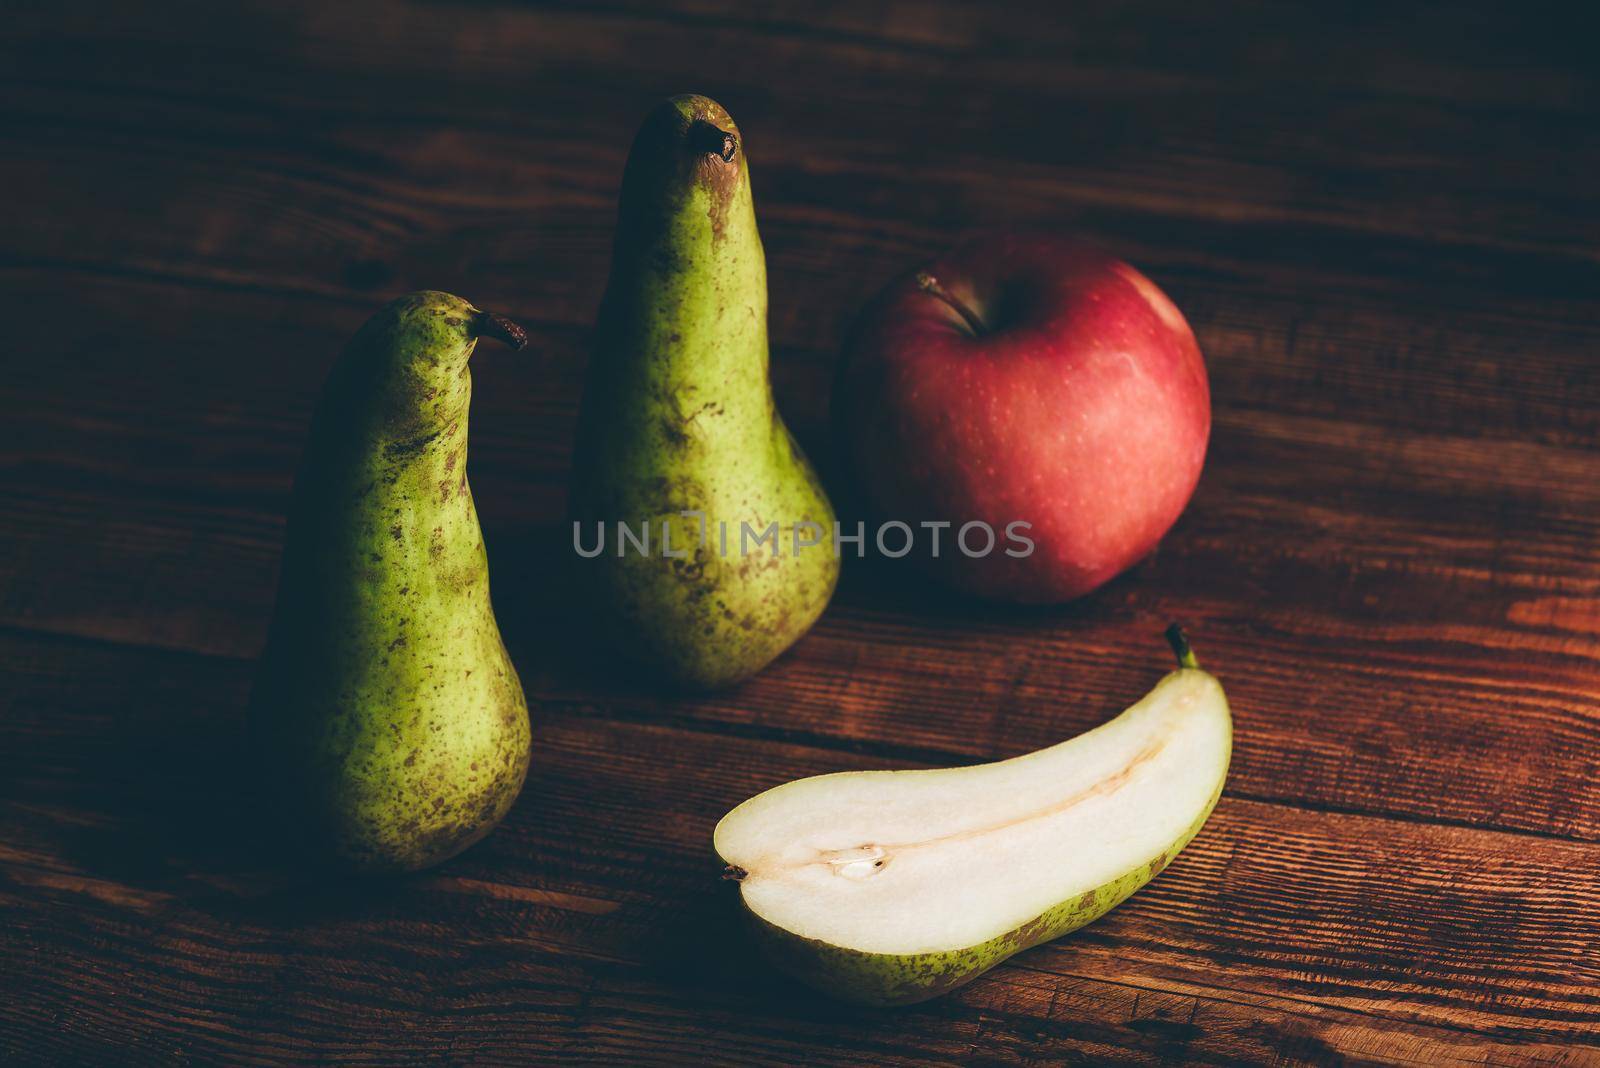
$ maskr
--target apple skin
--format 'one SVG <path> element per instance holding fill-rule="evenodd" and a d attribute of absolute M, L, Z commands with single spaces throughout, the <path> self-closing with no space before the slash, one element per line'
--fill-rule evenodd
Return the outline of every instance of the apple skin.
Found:
<path fill-rule="evenodd" d="M 995 233 L 972 237 L 932 263 L 895 281 L 865 309 L 846 345 L 833 399 L 834 419 L 868 510 L 879 520 L 900 519 L 916 529 L 919 560 L 935 575 L 971 595 L 1010 602 L 1049 603 L 1073 599 L 1098 587 L 1146 556 L 1181 514 L 1199 481 L 1210 430 L 1210 395 L 1204 362 L 1188 322 L 1157 286 L 1130 266 L 1087 244 L 1063 236 Z M 985 521 L 996 533 L 995 549 L 978 559 L 963 555 L 954 538 L 963 523 Z M 1007 525 L 1027 521 L 1034 550 L 1024 558 L 1006 554 L 1026 547 L 1006 538 Z M 923 521 L 949 521 L 934 560 Z M 978 552 L 987 536 L 974 528 L 967 545 Z"/>

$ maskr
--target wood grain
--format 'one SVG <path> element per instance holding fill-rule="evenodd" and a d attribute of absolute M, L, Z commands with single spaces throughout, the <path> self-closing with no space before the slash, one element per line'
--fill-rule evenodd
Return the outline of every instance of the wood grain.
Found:
<path fill-rule="evenodd" d="M 132 970 L 150 984 L 132 995 L 165 1007 L 174 1043 L 190 1019 L 211 1019 L 216 1036 L 189 1035 L 192 1055 L 227 1055 L 250 1047 L 228 1044 L 266 998 L 294 1033 L 332 1031 L 369 1004 L 368 1028 L 482 1009 L 472 1028 L 535 1027 L 522 1013 L 558 1020 L 617 1057 L 651 1059 L 657 1033 L 684 1029 L 707 1002 L 723 1013 L 710 1034 L 784 1029 L 798 1020 L 825 1024 L 843 1043 L 855 1023 L 900 1018 L 835 1007 L 767 975 L 731 928 L 732 901 L 708 846 L 711 825 L 731 804 L 787 775 L 879 765 L 880 759 L 785 741 L 736 737 L 545 706 L 536 717 L 540 761 L 511 819 L 482 847 L 435 873 L 387 884 L 340 883 L 274 868 L 250 833 L 253 800 L 238 790 L 237 710 L 248 687 L 248 663 L 33 637 L 4 641 L 4 662 L 17 685 L 7 703 L 5 839 L 2 894 L 28 917 L 5 941 L 45 991 L 71 992 L 63 1021 L 83 1045 L 125 999 L 107 1000 Z M 1376 1029 L 1445 1052 L 1462 1026 L 1493 1036 L 1506 1050 L 1532 1054 L 1591 1033 L 1600 1019 L 1600 942 L 1569 920 L 1600 908 L 1600 845 L 1302 810 L 1227 797 L 1204 834 L 1144 894 L 1077 937 L 1045 948 L 953 999 L 963 1012 L 1004 1025 L 987 1042 L 1037 1044 L 1074 1021 L 1095 1022 L 1129 991 L 1148 991 L 1164 1009 L 1121 1008 L 1149 1028 L 1147 1051 L 1170 1057 L 1203 1030 L 1172 1013 L 1214 1012 L 1237 1028 L 1257 1001 L 1276 1010 L 1256 1036 L 1268 1051 L 1320 1036 L 1338 1048 Z M 646 1034 L 607 1033 L 620 1022 L 580 1017 L 598 996 L 655 1019 Z M 886 1046 L 885 1055 L 948 1056 L 950 1049 Z M 943 1017 L 951 1005 L 941 1001 L 909 1015 Z M 900 1043 L 915 1025 L 887 1023 Z M 1051 978 L 1069 979 L 1066 1006 Z M 25 1048 L 26 1020 L 8 1038 Z"/>
<path fill-rule="evenodd" d="M 94 3 L 8 10 L 0 46 L 0 321 L 6 322 L 0 535 L 0 1058 L 26 1063 L 347 1062 L 1600 1064 L 1600 233 L 1593 14 L 1558 24 L 1509 5 L 1185 8 L 1160 0 L 1066 12 L 1055 5 L 640 3 L 202 4 L 181 0 L 157 11 Z M 589 330 L 607 268 L 614 198 L 632 126 L 656 95 L 692 88 L 719 96 L 746 131 L 769 266 L 778 400 L 848 513 L 848 476 L 827 434 L 827 391 L 840 334 L 875 287 L 971 227 L 1050 225 L 1086 234 L 1147 270 L 1186 312 L 1208 357 L 1216 410 L 1211 455 L 1196 500 L 1154 557 L 1091 598 L 1057 610 L 1017 612 L 947 598 L 885 560 L 849 561 L 839 596 L 815 631 L 766 673 L 729 695 L 666 698 L 563 625 L 564 484 Z M 337 882 L 284 867 L 261 838 L 236 730 L 271 603 L 291 475 L 321 379 L 343 339 L 387 295 L 422 286 L 452 289 L 529 325 L 531 351 L 477 359 L 471 467 L 504 632 L 536 708 L 535 774 L 506 827 L 436 873 L 383 884 Z M 970 762 L 1021 753 L 1091 727 L 1142 693 L 1166 667 L 1158 631 L 1176 617 L 1228 688 L 1239 726 L 1230 785 L 1209 828 L 1150 889 L 1078 936 L 1028 953 L 951 997 L 893 1014 L 836 1007 L 775 978 L 750 954 L 708 848 L 714 819 L 752 792 L 805 773 Z"/>

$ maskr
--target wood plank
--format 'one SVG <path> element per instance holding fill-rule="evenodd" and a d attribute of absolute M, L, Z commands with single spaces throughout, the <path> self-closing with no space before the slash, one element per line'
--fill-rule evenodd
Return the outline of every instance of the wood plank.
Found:
<path fill-rule="evenodd" d="M 1382 1060 L 1586 1063 L 1600 1043 L 1600 845 L 1299 810 L 1226 796 L 1204 834 L 1156 882 L 1111 916 L 1071 938 L 1030 952 L 948 999 L 895 1014 L 840 1008 L 788 985 L 751 958 L 707 842 L 716 816 L 749 793 L 788 776 L 872 765 L 877 760 L 773 740 L 713 738 L 672 726 L 612 723 L 557 708 L 537 714 L 534 777 L 507 824 L 483 845 L 432 874 L 382 883 L 333 881 L 274 867 L 246 828 L 252 806 L 232 751 L 249 665 L 226 660 L 13 636 L 0 639 L 0 662 L 16 683 L 1 699 L 1 898 L 13 919 L 0 934 L 1 976 L 24 977 L 23 996 L 0 999 L 0 1050 L 105 1053 L 113 1040 L 149 1057 L 288 1057 L 382 1049 L 388 1060 L 453 1040 L 483 1056 L 609 1057 L 658 1064 L 703 1047 L 714 1064 L 817 1055 L 823 1063 L 999 1060 L 1009 1063 L 1071 1049 L 1097 1061 L 1251 1063 L 1347 1056 Z"/>
<path fill-rule="evenodd" d="M 0 679 L 0 1061 L 102 1063 L 462 1060 L 487 1063 L 1127 1064 L 1600 1063 L 1600 320 L 1592 13 L 1557 24 L 1502 2 L 1290 11 L 1248 3 L 1180 10 L 1156 1 L 1092 9 L 954 4 L 539 3 L 209 5 L 181 0 L 153 12 L 114 4 L 22 5 L 0 33 L 0 310 L 12 359 L 1 381 Z M 852 565 L 823 624 L 768 672 L 728 695 L 667 699 L 581 640 L 561 585 L 563 488 L 589 324 L 605 278 L 616 184 L 632 127 L 651 98 L 691 87 L 732 106 L 750 146 L 770 270 L 778 400 L 847 510 L 854 509 L 826 431 L 830 368 L 850 316 L 875 286 L 972 226 L 1051 224 L 1098 239 L 1151 274 L 1187 312 L 1207 353 L 1217 409 L 1210 464 L 1194 503 L 1156 556 L 1094 597 L 1054 611 L 1018 612 L 954 601 L 883 561 Z M 283 869 L 251 828 L 259 805 L 238 747 L 238 720 L 269 610 L 289 482 L 321 376 L 343 338 L 386 295 L 423 285 L 451 288 L 534 326 L 533 353 L 479 359 L 472 467 L 504 630 L 536 706 L 535 773 L 508 824 L 466 857 L 414 879 L 362 884 Z M 1173 617 L 1189 622 L 1204 661 L 1226 681 L 1239 727 L 1230 788 L 1206 833 L 1158 881 L 1105 920 L 932 1004 L 885 1014 L 837 1007 L 776 977 L 750 954 L 707 844 L 714 819 L 744 796 L 800 773 L 986 760 L 1042 746 L 1101 722 L 1166 670 L 1155 634 Z"/>
<path fill-rule="evenodd" d="M 906 757 L 959 762 L 1026 752 L 1086 728 L 1140 695 L 1165 665 L 1155 636 L 1172 617 L 1189 623 L 1207 660 L 1230 686 L 1242 723 L 1235 787 L 1248 796 L 1338 809 L 1600 840 L 1600 636 L 1591 623 L 1600 603 L 1600 469 L 1586 450 L 1389 430 L 1220 405 L 1209 471 L 1189 512 L 1155 559 L 1091 599 L 1055 612 L 1005 612 L 933 595 L 886 562 L 852 562 L 835 605 L 813 635 L 770 671 L 734 693 L 699 701 L 664 700 L 577 644 L 559 592 L 567 444 L 580 386 L 582 332 L 539 327 L 535 357 L 484 352 L 470 469 L 487 528 L 501 622 L 531 693 L 542 700 L 592 706 L 615 718 L 656 718 Z M 0 622 L 34 630 L 253 658 L 268 619 L 289 480 L 330 342 L 363 314 L 343 303 L 102 279 L 84 286 L 69 304 L 42 291 L 28 295 L 46 314 L 23 319 L 26 345 L 59 345 L 60 359 L 22 371 L 28 398 L 4 448 L 13 492 L 0 529 L 11 550 L 0 562 Z M 819 421 L 818 375 L 780 360 L 782 400 Z M 108 337 L 105 322 L 145 322 L 138 338 Z"/>
<path fill-rule="evenodd" d="M 1305 136 L 1306 115 L 1263 103 L 1255 79 L 1286 73 L 1271 56 L 1175 81 L 1154 96 L 1123 70 L 1093 68 L 1056 108 L 999 106 L 1000 69 L 973 73 L 1001 112 L 1045 122 L 1069 110 L 1100 127 L 1048 139 L 1103 154 L 1108 141 L 1135 157 L 1028 158 L 1028 131 L 898 106 L 844 78 L 830 81 L 866 126 L 899 130 L 923 155 L 848 152 L 857 132 L 820 128 L 807 115 L 824 110 L 821 100 L 780 107 L 750 91 L 754 131 L 769 130 L 760 166 L 764 225 L 772 254 L 775 334 L 785 344 L 826 359 L 845 323 L 868 291 L 948 239 L 951 229 L 977 222 L 1066 225 L 1110 244 L 1154 272 L 1180 298 L 1212 354 L 1219 395 L 1261 405 L 1441 430 L 1593 446 L 1600 417 L 1600 376 L 1590 358 L 1597 282 L 1593 221 L 1580 213 L 1598 145 L 1560 134 L 1504 101 L 1432 106 L 1417 130 L 1363 100 L 1350 120 L 1396 141 L 1373 157 L 1351 160 L 1352 140 Z M 432 283 L 511 303 L 512 310 L 550 322 L 586 324 L 599 297 L 612 202 L 629 131 L 640 103 L 658 89 L 582 79 L 534 60 L 613 45 L 644 30 L 617 13 L 505 12 L 482 65 L 444 70 L 420 54 L 448 12 L 384 20 L 404 48 L 363 52 L 358 63 L 338 45 L 352 24 L 285 10 L 276 23 L 252 28 L 285 37 L 291 69 L 249 65 L 251 81 L 229 93 L 176 93 L 212 66 L 238 71 L 236 57 L 213 48 L 191 50 L 188 65 L 129 61 L 110 41 L 142 40 L 158 55 L 204 27 L 187 23 L 151 37 L 152 26 L 86 18 L 65 45 L 58 26 L 41 49 L 20 25 L 17 69 L 40 74 L 9 97 L 7 176 L 21 209 L 12 214 L 8 247 L 13 264 L 132 271 L 357 299 L 380 290 Z M 755 37 L 750 69 L 771 72 L 818 63 L 818 48 L 782 35 Z M 325 114 L 329 99 L 370 106 L 380 64 L 402 64 L 406 76 L 390 106 L 346 116 Z M 1337 188 L 1337 216 L 1297 176 L 1348 168 L 1349 186 Z M 959 21 L 927 30 L 945 50 L 994 46 Z M 548 100 L 600 116 L 578 133 L 521 101 Z M 703 8 L 666 31 L 692 37 L 727 12 Z M 1535 240 L 1512 236 L 1521 211 L 1551 231 Z M 1118 128 L 1152 130 L 1148 146 L 1108 136 Z M 1462 17 L 1462 45 L 1480 45 L 1481 21 Z M 1267 145 L 1282 158 L 1238 162 L 1246 146 Z M 63 84 L 62 70 L 91 65 L 96 78 Z M 1457 202 L 1448 218 L 1430 214 L 1441 203 L 1441 180 Z M 1196 124 L 1190 107 L 1230 116 L 1230 122 Z M 1514 98 L 1542 83 L 1536 78 L 1499 85 Z M 1036 80 L 1045 70 L 1011 62 L 993 64 Z M 859 64 L 859 43 L 833 59 L 839 65 Z M 1479 145 L 1500 147 L 1487 174 Z M 1096 24 L 1113 44 L 1124 27 Z"/>
<path fill-rule="evenodd" d="M 276 263 L 279 283 L 337 287 L 431 266 L 503 231 L 492 264 L 524 271 L 529 248 L 556 248 L 585 271 L 549 271 L 536 288 L 567 307 L 576 301 L 566 277 L 596 278 L 626 133 L 681 51 L 719 45 L 719 77 L 753 108 L 751 130 L 769 129 L 772 194 L 762 198 L 793 240 L 821 223 L 831 235 L 821 279 L 842 279 L 793 317 L 815 323 L 817 308 L 854 306 L 866 285 L 836 270 L 842 250 L 880 279 L 962 222 L 1054 220 L 1115 238 L 1158 268 L 1182 269 L 1182 246 L 1225 259 L 1228 273 L 1304 294 L 1337 263 L 1346 286 L 1483 292 L 1502 304 L 1563 295 L 1570 314 L 1593 316 L 1595 222 L 1582 210 L 1599 143 L 1564 133 L 1581 84 L 1560 62 L 1562 42 L 1520 32 L 1486 6 L 1452 12 L 1449 35 L 1424 49 L 1410 20 L 1341 26 L 1291 62 L 1211 24 L 1188 26 L 1185 48 L 1161 55 L 1162 75 L 1127 35 L 1145 16 L 1130 12 L 1071 21 L 1025 16 L 1000 29 L 957 10 L 929 9 L 913 22 L 837 14 L 803 34 L 794 15 L 750 18 L 723 4 L 700 4 L 689 12 L 528 10 L 490 5 L 476 25 L 447 10 L 386 11 L 379 21 L 357 5 L 329 18 L 310 6 L 250 14 L 238 41 L 214 42 L 208 22 L 172 8 L 170 25 L 113 11 L 11 26 L 18 93 L 9 97 L 19 150 L 7 155 L 15 189 L 72 202 L 77 212 L 19 210 L 13 224 L 44 231 L 14 248 L 59 262 L 93 262 L 94 242 L 139 246 L 144 269 L 246 273 L 253 256 Z M 865 127 L 897 130 L 893 140 L 816 127 L 830 107 L 848 109 Z M 775 101 L 759 86 L 792 81 L 824 85 L 831 96 Z M 945 78 L 936 107 L 885 90 Z M 441 42 L 465 34 L 475 51 L 471 67 L 445 61 Z M 665 66 L 593 77 L 620 53 Z M 1342 229 L 1405 237 L 1377 247 L 1339 235 Z M 382 48 L 352 32 L 377 20 L 386 26 Z M 579 110 L 596 117 L 579 132 L 553 117 Z M 102 220 L 61 239 L 58 219 Z M 142 180 L 152 146 L 163 149 L 162 171 Z M 135 243 L 123 228 L 144 218 L 157 223 Z M 853 233 L 893 243 L 884 254 L 860 246 Z M 1327 113 L 1306 114 L 1305 93 L 1318 93 Z M 258 213 L 259 203 L 294 204 L 293 212 Z M 260 40 L 282 46 L 260 63 Z M 307 279 L 308 246 L 322 275 Z M 1061 116 L 1083 125 L 1063 137 Z M 197 95 L 194 83 L 226 86 Z"/>
<path fill-rule="evenodd" d="M 105 92 L 28 85 L 11 99 L 6 174 L 23 197 L 77 199 L 85 217 L 64 246 L 58 220 L 20 213 L 12 224 L 28 239 L 11 253 L 81 263 L 137 250 L 147 261 L 175 268 L 308 274 L 286 243 L 307 239 L 350 256 L 398 242 L 420 245 L 417 256 L 457 261 L 472 243 L 520 247 L 510 265 L 519 265 L 536 238 L 581 241 L 598 256 L 609 219 L 621 166 L 639 112 L 656 93 L 642 88 L 626 113 L 593 123 L 580 133 L 524 122 L 485 128 L 442 117 L 366 117 L 335 124 L 307 116 L 305 129 L 285 130 L 284 116 L 220 99 L 132 98 L 112 117 Z M 838 131 L 803 125 L 805 110 L 768 115 L 758 106 L 747 125 L 763 217 L 769 225 L 838 234 L 826 251 L 872 262 L 872 244 L 888 242 L 896 255 L 979 222 L 1069 225 L 1088 232 L 1130 230 L 1153 255 L 1175 257 L 1186 246 L 1226 264 L 1231 274 L 1288 288 L 1301 275 L 1334 274 L 1345 287 L 1381 293 L 1398 286 L 1442 296 L 1485 291 L 1502 304 L 1563 298 L 1570 314 L 1592 318 L 1582 299 L 1600 266 L 1591 253 L 1594 223 L 1575 213 L 1532 241 L 1466 225 L 1485 211 L 1507 219 L 1506 200 L 1527 189 L 1462 189 L 1449 218 L 1429 218 L 1440 210 L 1414 178 L 1392 190 L 1361 185 L 1332 213 L 1291 180 L 1302 169 L 1326 173 L 1326 160 L 1297 159 L 1241 166 L 1223 143 L 1169 154 L 1152 145 L 1148 159 L 1031 159 L 1017 155 L 1031 139 L 1015 130 L 959 131 L 959 147 L 949 152 L 952 131 L 907 130 L 927 158 L 886 160 L 848 150 Z M 1596 154 L 1581 142 L 1553 138 L 1526 151 L 1556 175 L 1583 168 Z M 1137 110 L 1113 121 L 1141 127 L 1184 120 L 1164 104 L 1154 117 Z M 144 226 L 138 243 L 88 224 L 96 216 Z M 343 263 L 322 261 L 313 278 L 331 285 Z M 95 177 L 110 170 L 127 176 L 114 189 L 99 189 Z M 166 153 L 159 171 L 148 171 L 152 142 Z M 453 242 L 436 232 L 446 221 L 464 228 Z M 294 211 L 254 212 L 259 203 L 294 205 Z M 1136 97 L 1121 106 L 1149 110 L 1150 102 Z M 544 96 L 555 90 L 540 83 L 527 92 Z M 1084 143 L 1105 143 L 1085 130 Z M 1441 144 L 1457 147 L 1455 130 Z"/>
<path fill-rule="evenodd" d="M 772 183 L 762 195 L 762 223 L 771 259 L 774 337 L 806 363 L 829 363 L 851 315 L 878 285 L 974 223 L 1063 226 L 1105 243 L 1154 274 L 1188 312 L 1211 359 L 1217 396 L 1234 402 L 1395 426 L 1592 447 L 1600 435 L 1600 373 L 1591 357 L 1600 327 L 1590 295 L 1600 287 L 1600 263 L 1585 253 L 1474 249 L 1385 232 L 1349 233 L 1310 218 L 1196 219 L 1130 198 L 1121 174 L 1074 177 L 1052 166 L 1036 181 L 986 182 L 982 168 L 1013 167 L 1002 155 L 945 174 L 939 167 L 815 176 L 814 160 L 837 158 L 832 145 L 784 140 L 758 168 Z M 151 274 L 209 285 L 305 293 L 356 302 L 422 286 L 447 287 L 548 323 L 587 328 L 604 282 L 615 188 L 632 118 L 579 146 L 555 142 L 549 132 L 460 131 L 441 120 L 421 131 L 335 129 L 310 140 L 283 140 L 270 116 L 254 115 L 261 129 L 219 136 L 237 117 L 226 109 L 197 118 L 154 103 L 144 136 L 121 138 L 61 121 L 56 93 L 42 91 L 33 123 L 17 122 L 0 170 L 19 205 L 8 226 L 7 254 L 12 268 Z M 160 171 L 140 179 L 152 138 L 170 142 Z M 1192 194 L 1200 178 L 1162 163 Z M 133 176 L 107 191 L 98 179 L 107 172 Z M 1584 170 L 1582 161 L 1562 159 L 1550 171 Z M 312 172 L 292 162 L 310 153 L 320 162 Z M 1221 175 L 1219 188 L 1241 188 L 1240 176 Z M 260 212 L 262 203 L 293 205 L 290 211 Z M 1497 210 L 1478 200 L 1474 215 Z"/>

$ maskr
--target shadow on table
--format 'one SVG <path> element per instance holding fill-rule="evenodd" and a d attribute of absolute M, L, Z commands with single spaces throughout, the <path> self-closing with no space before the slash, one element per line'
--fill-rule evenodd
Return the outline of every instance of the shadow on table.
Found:
<path fill-rule="evenodd" d="M 832 1022 L 879 1016 L 884 1011 L 854 1006 L 826 997 L 780 973 L 762 957 L 751 936 L 735 885 L 727 882 L 720 893 L 709 892 L 676 907 L 668 921 L 657 924 L 655 930 L 635 947 L 650 977 L 668 991 L 682 991 L 686 997 L 731 1012 L 746 1004 L 764 1016 L 781 1015 L 787 1019 Z"/>
<path fill-rule="evenodd" d="M 49 854 L 65 876 L 58 888 L 156 921 L 171 911 L 189 911 L 290 924 L 356 912 L 387 892 L 377 881 L 332 876 L 304 862 L 282 831 L 245 738 L 244 713 L 254 663 L 159 652 L 133 662 L 128 675 L 113 682 L 85 681 L 73 696 L 74 712 L 55 726 L 62 734 L 37 736 L 39 751 L 11 753 L 8 765 L 43 768 L 34 776 L 55 786 L 48 819 L 35 820 L 24 832 L 30 847 Z"/>
<path fill-rule="evenodd" d="M 505 642 L 529 692 L 572 693 L 587 699 L 630 698 L 649 700 L 692 699 L 701 695 L 664 687 L 660 677 L 617 654 L 614 642 L 600 635 L 579 587 L 571 527 L 565 521 L 520 531 L 498 531 L 487 534 L 494 608 Z M 987 601 L 951 590 L 929 579 L 911 558 L 891 559 L 871 551 L 863 558 L 845 555 L 838 587 L 828 611 L 855 610 L 916 621 L 918 626 L 934 633 L 963 633 L 991 624 L 1022 627 L 1106 619 L 1137 594 L 1154 565 L 1154 554 L 1094 593 L 1060 605 L 1015 605 Z M 856 518 L 850 512 L 845 521 L 853 531 Z"/>

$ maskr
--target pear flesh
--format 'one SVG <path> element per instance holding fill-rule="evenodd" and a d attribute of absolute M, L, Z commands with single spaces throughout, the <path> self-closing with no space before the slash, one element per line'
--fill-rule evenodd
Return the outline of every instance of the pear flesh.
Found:
<path fill-rule="evenodd" d="M 955 769 L 851 772 L 802 779 L 768 790 L 737 807 L 718 824 L 713 841 L 740 890 L 764 947 L 780 968 L 831 995 L 880 1006 L 925 1000 L 967 982 L 1015 953 L 1083 926 L 1109 911 L 1160 871 L 1201 828 L 1220 795 L 1231 755 L 1231 718 L 1221 685 L 1183 650 L 1186 665 L 1166 677 L 1142 700 L 1101 727 L 1050 748 L 996 763 Z"/>
<path fill-rule="evenodd" d="M 349 343 L 325 385 L 295 486 L 275 615 L 251 700 L 255 758 L 275 795 L 275 814 L 304 853 L 364 872 L 410 871 L 436 864 L 484 837 L 512 807 L 528 771 L 530 732 L 527 705 L 491 608 L 485 549 L 466 473 L 471 380 L 467 364 L 481 335 L 519 347 L 527 340 L 519 327 L 444 292 L 421 292 L 395 301 L 376 314 Z"/>

